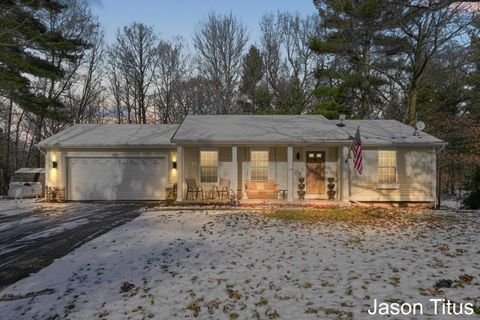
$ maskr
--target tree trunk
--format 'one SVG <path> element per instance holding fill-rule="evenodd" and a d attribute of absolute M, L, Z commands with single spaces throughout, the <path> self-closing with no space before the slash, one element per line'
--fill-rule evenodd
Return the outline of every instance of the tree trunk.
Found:
<path fill-rule="evenodd" d="M 363 53 L 363 62 L 361 66 L 362 71 L 361 88 L 361 106 L 360 117 L 363 119 L 365 116 L 370 117 L 370 110 L 372 107 L 370 104 L 369 89 L 369 85 L 367 80 L 370 73 L 370 67 L 369 69 L 370 61 L 370 48 L 368 45 L 364 45 L 362 55 Z"/>
<path fill-rule="evenodd" d="M 32 148 L 33 145 L 39 143 L 42 139 L 42 132 L 44 121 L 44 116 L 39 114 L 38 119 L 38 120 L 34 134 L 34 138 L 32 139 L 32 143 L 29 150 L 29 155 L 31 154 Z M 35 159 L 34 163 L 36 167 L 42 167 L 41 155 L 39 151 L 37 157 L 33 158 Z"/>
<path fill-rule="evenodd" d="M 17 169 L 18 167 L 18 158 L 19 148 L 18 150 L 20 135 L 20 125 L 22 120 L 25 113 L 24 109 L 22 109 L 22 112 L 18 119 L 17 123 L 16 124 L 15 141 L 14 142 L 14 168 Z"/>
<path fill-rule="evenodd" d="M 416 86 L 413 86 L 408 94 L 407 116 L 407 124 L 411 126 L 415 125 L 416 114 L 417 94 L 417 90 Z"/>
<path fill-rule="evenodd" d="M 437 204 L 436 209 L 440 209 L 441 205 L 441 197 L 442 187 L 441 183 L 442 181 L 442 177 L 441 175 L 442 171 L 439 165 L 437 165 L 437 183 L 436 190 L 437 200 Z"/>
<path fill-rule="evenodd" d="M 10 174 L 10 152 L 11 132 L 12 115 L 13 109 L 13 101 L 10 99 L 8 114 L 7 122 L 6 135 L 6 142 L 7 146 L 6 155 L 6 170 L 5 174 L 7 179 L 5 180 L 8 184 L 9 180 Z"/>

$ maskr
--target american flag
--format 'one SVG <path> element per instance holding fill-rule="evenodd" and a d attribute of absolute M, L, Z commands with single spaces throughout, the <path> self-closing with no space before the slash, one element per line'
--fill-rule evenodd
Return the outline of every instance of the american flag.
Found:
<path fill-rule="evenodd" d="M 352 152 L 353 150 L 354 160 L 354 169 L 358 171 L 360 175 L 361 174 L 362 174 L 363 167 L 362 158 L 362 148 L 359 127 L 358 127 L 355 135 L 352 142 L 351 147 Z"/>

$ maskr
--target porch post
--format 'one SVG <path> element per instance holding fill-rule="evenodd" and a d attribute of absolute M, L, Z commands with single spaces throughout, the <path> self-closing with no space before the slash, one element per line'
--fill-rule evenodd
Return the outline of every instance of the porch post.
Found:
<path fill-rule="evenodd" d="M 232 152 L 231 179 L 231 189 L 233 190 L 235 197 L 236 200 L 238 196 L 238 190 L 237 192 L 238 186 L 238 163 L 237 150 L 237 146 L 232 146 Z"/>
<path fill-rule="evenodd" d="M 176 160 L 177 164 L 177 199 L 175 199 L 179 202 L 183 200 L 183 191 L 184 171 L 184 162 L 183 147 L 179 146 L 177 148 Z"/>
<path fill-rule="evenodd" d="M 293 147 L 288 145 L 287 150 L 287 201 L 292 203 L 293 199 Z"/>
<path fill-rule="evenodd" d="M 348 157 L 348 153 L 349 147 L 347 146 L 342 146 L 344 147 L 339 147 L 339 150 L 341 155 L 340 159 L 341 175 L 341 201 L 349 201 L 350 195 L 349 196 L 350 183 L 349 168 Z"/>
<path fill-rule="evenodd" d="M 432 202 L 435 209 L 436 209 L 438 205 L 437 190 L 437 162 L 436 147 L 433 147 L 432 150 L 432 196 L 433 200 Z"/>

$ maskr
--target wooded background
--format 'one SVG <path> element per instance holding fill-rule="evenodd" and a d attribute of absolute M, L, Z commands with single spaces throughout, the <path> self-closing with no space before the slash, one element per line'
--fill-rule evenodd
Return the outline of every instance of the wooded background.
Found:
<path fill-rule="evenodd" d="M 76 123 L 179 123 L 188 114 L 321 114 L 329 118 L 337 118 L 341 113 L 355 119 L 395 119 L 412 125 L 419 119 L 427 124 L 426 131 L 450 143 L 439 154 L 439 174 L 442 193 L 458 194 L 462 191 L 470 191 L 470 199 L 480 199 L 480 6 L 473 2 L 433 1 L 345 1 L 313 1 L 312 12 L 308 17 L 289 12 L 265 13 L 259 22 L 261 31 L 258 38 L 250 39 L 248 30 L 239 17 L 212 13 L 196 24 L 191 41 L 177 37 L 163 40 L 150 26 L 137 22 L 119 29 L 112 43 L 105 43 L 101 23 L 92 12 L 89 2 L 81 0 L 1 0 L 0 5 L 0 117 L 2 131 L 0 138 L 0 168 L 4 177 L 3 193 L 11 173 L 17 168 L 42 166 L 42 157 L 35 143 Z"/>

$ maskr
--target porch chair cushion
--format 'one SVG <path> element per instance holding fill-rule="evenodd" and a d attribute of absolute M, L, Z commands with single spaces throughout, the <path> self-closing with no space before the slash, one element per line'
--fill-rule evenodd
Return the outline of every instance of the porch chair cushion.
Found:
<path fill-rule="evenodd" d="M 247 181 L 245 185 L 247 198 L 250 199 L 278 199 L 278 184 L 274 181 L 268 181 Z"/>

